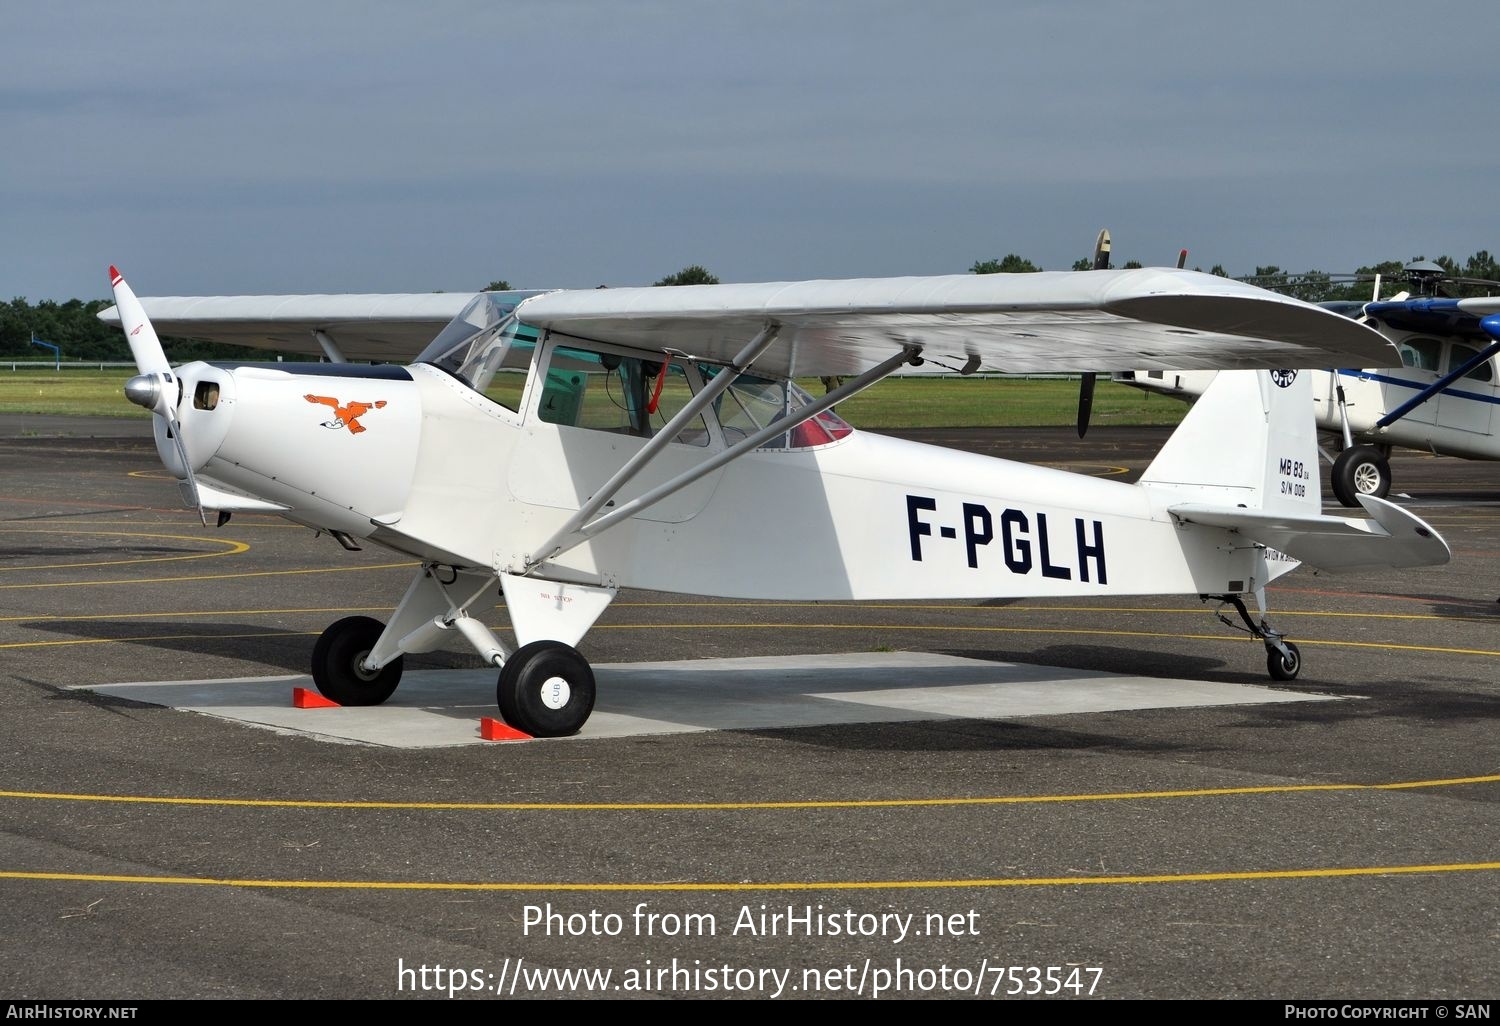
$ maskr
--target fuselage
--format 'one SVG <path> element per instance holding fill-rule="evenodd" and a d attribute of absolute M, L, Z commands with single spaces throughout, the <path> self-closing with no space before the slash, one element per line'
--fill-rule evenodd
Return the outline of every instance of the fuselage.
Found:
<path fill-rule="evenodd" d="M 1312 370 L 1313 400 L 1318 431 L 1342 434 L 1342 424 L 1337 391 L 1342 386 L 1350 431 L 1355 442 L 1424 450 L 1436 454 L 1483 460 L 1500 460 L 1500 357 L 1490 357 L 1393 421 L 1382 426 L 1381 421 L 1480 353 L 1485 341 L 1401 331 L 1386 326 L 1382 330 L 1396 345 L 1404 359 L 1401 366 L 1377 369 Z M 1149 391 L 1157 391 L 1190 401 L 1202 393 L 1217 371 L 1180 371 L 1117 375 L 1117 379 Z"/>
<path fill-rule="evenodd" d="M 1172 498 L 1149 488 L 852 430 L 827 414 L 682 486 L 651 506 L 538 565 L 536 551 L 649 441 L 608 385 L 631 380 L 619 367 L 650 354 L 606 353 L 602 370 L 584 362 L 579 350 L 545 345 L 518 391 L 499 397 L 438 366 L 242 365 L 196 364 L 183 368 L 182 432 L 197 481 L 226 508 L 273 509 L 295 522 L 368 540 L 427 562 L 582 583 L 745 598 L 825 600 L 970 598 L 1242 591 L 1258 569 L 1252 549 L 1223 544 L 1219 532 L 1183 530 L 1165 510 Z M 710 407 L 617 491 L 600 515 L 686 474 L 733 443 L 757 400 L 783 408 L 797 399 L 791 383 L 760 380 Z M 720 370 L 673 364 L 679 404 Z M 162 442 L 162 458 L 180 474 L 172 444 Z M 649 395 L 655 363 L 639 382 Z"/>

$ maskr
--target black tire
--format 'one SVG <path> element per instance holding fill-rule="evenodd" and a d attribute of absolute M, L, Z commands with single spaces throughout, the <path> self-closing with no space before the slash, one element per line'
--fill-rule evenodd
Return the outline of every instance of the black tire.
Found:
<path fill-rule="evenodd" d="M 1295 680 L 1300 672 L 1300 651 L 1294 643 L 1288 642 L 1282 642 L 1290 654 L 1290 658 L 1284 656 L 1280 651 L 1273 647 L 1267 647 L 1267 663 L 1270 676 L 1277 681 L 1290 681 Z"/>
<path fill-rule="evenodd" d="M 507 724 L 534 737 L 561 737 L 576 734 L 590 717 L 595 699 L 595 679 L 590 665 L 574 648 L 561 642 L 543 640 L 522 646 L 506 660 L 500 672 L 497 688 L 497 702 L 502 717 Z"/>
<path fill-rule="evenodd" d="M 1344 450 L 1334 462 L 1331 475 L 1331 487 L 1339 502 L 1346 507 L 1358 507 L 1357 495 L 1366 494 L 1381 498 L 1387 497 L 1391 486 L 1391 477 L 1388 459 L 1373 445 L 1357 445 Z"/>
<path fill-rule="evenodd" d="M 402 675 L 403 657 L 399 656 L 380 670 L 372 673 L 361 668 L 361 662 L 372 649 L 384 631 L 384 624 L 370 617 L 355 616 L 341 619 L 328 627 L 316 641 L 312 659 L 312 674 L 316 687 L 322 695 L 344 706 L 374 706 L 385 702 L 396 689 Z"/>

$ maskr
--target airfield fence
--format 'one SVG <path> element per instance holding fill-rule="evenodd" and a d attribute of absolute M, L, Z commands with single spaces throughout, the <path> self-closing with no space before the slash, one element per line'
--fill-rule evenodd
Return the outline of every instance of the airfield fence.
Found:
<path fill-rule="evenodd" d="M 13 372 L 36 370 L 64 371 L 71 370 L 79 370 L 100 371 L 113 368 L 135 368 L 133 361 L 64 361 L 60 363 L 53 361 L 31 361 L 7 359 L 0 359 L 0 367 L 7 367 Z"/>

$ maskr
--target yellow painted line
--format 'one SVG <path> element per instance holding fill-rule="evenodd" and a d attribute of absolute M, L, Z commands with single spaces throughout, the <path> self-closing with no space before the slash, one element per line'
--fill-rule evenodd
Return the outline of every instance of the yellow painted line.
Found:
<path fill-rule="evenodd" d="M 1171 874 L 1013 878 L 858 881 L 665 882 L 478 882 L 292 880 L 0 871 L 0 879 L 75 882 L 330 890 L 532 892 L 541 891 L 602 892 L 708 892 L 947 889 L 1130 884 L 1167 884 L 1294 879 L 1313 879 L 1487 871 L 1500 870 L 1500 862 Z"/>
<path fill-rule="evenodd" d="M 256 638 L 277 638 L 320 635 L 321 631 L 271 631 L 254 633 L 205 635 L 199 634 L 159 635 L 121 638 L 96 638 L 27 642 L 0 643 L 0 650 L 34 648 L 47 648 L 88 645 L 189 640 L 236 640 Z"/>
<path fill-rule="evenodd" d="M 1297 785 L 1272 785 L 1226 788 L 1060 795 L 955 797 L 902 799 L 782 801 L 774 802 L 612 803 L 518 803 L 412 802 L 207 798 L 14 791 L 0 791 L 0 798 L 126 804 L 231 807 L 428 811 L 730 811 L 887 808 L 1040 804 L 1350 791 L 1383 791 L 1449 787 L 1500 782 L 1500 775 L 1481 776 L 1373 784 L 1336 783 Z"/>
<path fill-rule="evenodd" d="M 162 557 L 141 557 L 117 560 L 43 565 L 32 565 L 0 568 L 0 572 L 18 572 L 147 563 L 221 557 L 240 554 L 250 549 L 250 544 L 225 539 L 139 532 L 80 530 L 63 530 L 25 529 L 0 526 L 0 530 L 6 533 L 102 536 L 168 540 L 228 546 L 226 551 Z"/>
<path fill-rule="evenodd" d="M 109 613 L 78 615 L 59 615 L 3 616 L 0 621 L 72 621 L 220 615 L 265 615 L 349 612 L 391 612 L 395 607 L 385 605 L 372 607 L 207 610 Z M 635 608 L 846 608 L 864 611 L 925 609 L 929 610 L 987 612 L 987 608 L 968 606 L 874 606 L 857 603 L 731 603 L 615 602 L 612 608 L 630 607 Z M 1282 611 L 1275 616 L 1339 617 L 1400 620 L 1435 620 L 1494 623 L 1495 616 L 1469 617 L 1432 614 L 1374 614 L 1307 611 L 1301 612 Z M 1119 607 L 1018 607 L 1005 607 L 1007 611 L 1042 612 L 1050 611 L 1144 613 L 1202 615 L 1202 609 L 1166 609 Z M 498 603 L 493 608 L 499 611 L 505 607 Z"/>
<path fill-rule="evenodd" d="M 1425 646 L 1372 642 L 1360 642 L 1341 640 L 1310 640 L 1295 638 L 1296 644 L 1330 647 L 1358 648 L 1388 650 L 1483 656 L 1500 656 L 1500 651 L 1480 649 L 1471 649 L 1436 646 Z"/>
<path fill-rule="evenodd" d="M 750 624 L 727 623 L 675 623 L 671 624 L 598 624 L 592 630 L 652 629 L 835 630 L 1041 634 L 1077 635 L 1233 642 L 1256 640 L 1247 636 L 1242 638 L 1217 634 L 1178 634 L 1154 632 L 1058 628 L 944 625 L 832 624 L 766 623 Z M 1309 639 L 1299 637 L 1292 639 L 1300 646 L 1325 646 L 1489 656 L 1500 656 L 1500 651 L 1389 643 Z"/>
<path fill-rule="evenodd" d="M 1435 512 L 1432 517 L 1422 516 L 1427 522 L 1432 523 L 1439 517 L 1449 521 L 1487 521 L 1495 519 L 1500 514 L 1487 510 L 1479 510 L 1472 513 L 1448 512 Z M 1454 505 L 1419 505 L 1406 507 L 1418 511 L 1442 511 L 1451 510 L 1458 507 Z"/>
<path fill-rule="evenodd" d="M 182 526 L 185 521 L 190 528 L 200 528 L 196 517 L 190 514 L 186 517 L 172 516 L 156 519 L 96 520 L 74 515 L 66 515 L 66 519 L 54 520 L 41 518 L 26 522 L 44 524 L 74 524 L 84 527 L 106 526 L 111 527 L 127 526 L 132 527 Z M 312 531 L 304 525 L 287 522 L 273 514 L 239 511 L 234 522 L 235 528 L 248 527 L 259 529 L 270 528 L 283 530 Z M 260 521 L 242 523 L 240 517 L 248 518 L 257 516 L 266 518 Z M 141 512 L 157 512 L 143 508 Z M 131 509 L 138 507 L 121 507 Z"/>
<path fill-rule="evenodd" d="M 329 607 L 278 609 L 244 609 L 204 610 L 60 615 L 44 614 L 0 617 L 0 622 L 41 622 L 52 623 L 136 619 L 270 615 L 367 613 L 390 613 L 395 608 L 389 605 L 374 607 Z"/>
<path fill-rule="evenodd" d="M 896 604 L 873 602 L 643 602 L 615 601 L 610 608 L 747 608 L 751 609 L 804 608 L 916 611 L 960 611 L 977 613 L 1014 612 L 1038 613 L 1042 612 L 1156 614 L 1212 616 L 1215 609 L 1207 605 L 1195 607 L 1103 606 L 1072 606 L 1012 604 L 988 605 L 978 602 L 966 604 Z M 1272 618 L 1295 617 L 1320 617 L 1362 619 L 1427 620 L 1494 623 L 1499 619 L 1495 615 L 1461 616 L 1438 614 L 1407 614 L 1278 609 L 1268 615 Z M 1489 604 L 1475 602 L 1476 607 Z"/>
<path fill-rule="evenodd" d="M 38 588 L 93 587 L 117 585 L 193 582 L 291 575 L 349 572 L 415 567 L 420 564 L 415 561 L 350 567 L 324 567 L 269 571 L 256 571 L 211 575 L 191 575 L 176 577 L 141 578 L 105 581 L 88 581 L 0 585 L 0 590 L 12 590 Z"/>
<path fill-rule="evenodd" d="M 1090 473 L 1086 475 L 1099 477 L 1118 476 L 1130 473 L 1131 468 L 1117 465 L 1076 461 L 1045 461 L 1033 465 L 1057 469 L 1061 469 L 1080 474 L 1084 473 L 1080 468 L 1096 468 L 1104 473 Z"/>
<path fill-rule="evenodd" d="M 597 624 L 592 631 L 644 630 L 804 630 L 939 633 L 986 633 L 1101 636 L 1240 643 L 1256 640 L 1247 636 L 1160 633 L 1156 632 L 1053 628 L 944 625 L 758 623 L 669 623 L 665 624 Z M 15 649 L 183 640 L 205 640 L 316 635 L 321 631 L 289 631 L 257 634 L 203 635 L 161 635 L 3 643 L 0 649 Z M 1480 656 L 1500 656 L 1500 650 L 1472 649 L 1376 642 L 1310 639 L 1299 637 L 1294 639 L 1299 646 L 1319 646 Z"/>

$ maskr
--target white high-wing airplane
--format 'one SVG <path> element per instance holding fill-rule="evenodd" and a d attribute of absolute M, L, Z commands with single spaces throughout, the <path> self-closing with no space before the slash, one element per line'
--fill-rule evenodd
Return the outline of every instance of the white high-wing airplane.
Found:
<path fill-rule="evenodd" d="M 200 516 L 260 510 L 330 534 L 348 548 L 364 539 L 422 562 L 388 624 L 357 615 L 334 622 L 314 645 L 311 673 L 322 694 L 343 705 L 378 705 L 398 686 L 404 654 L 430 651 L 462 638 L 498 669 L 497 702 L 504 721 L 533 737 L 577 733 L 594 707 L 595 677 L 576 645 L 622 587 L 751 599 L 864 600 L 1191 594 L 1232 604 L 1279 681 L 1298 676 L 1300 651 L 1266 622 L 1265 585 L 1304 561 L 1321 568 L 1434 566 L 1450 559 L 1448 544 L 1429 525 L 1392 503 L 1364 495 L 1365 519 L 1322 516 L 1308 377 L 1264 368 L 1388 362 L 1391 346 L 1376 330 L 1334 313 L 1231 280 L 1173 268 L 446 295 L 138 298 L 111 267 L 116 305 L 99 316 L 124 328 L 139 368 L 125 395 L 153 412 L 157 451 Z M 925 360 L 1019 371 L 1188 367 L 1243 369 L 1220 375 L 1135 485 L 857 432 L 831 408 L 901 367 Z M 169 366 L 157 331 L 324 354 L 330 362 Z M 503 595 L 515 644 L 500 638 L 473 613 Z M 794 377 L 845 375 L 840 388 L 815 399 Z M 359 364 L 407 355 L 426 343 L 413 363 Z"/>
<path fill-rule="evenodd" d="M 1455 299 L 1442 294 L 1444 268 L 1426 261 L 1408 265 L 1404 270 L 1418 295 L 1402 292 L 1386 300 L 1319 304 L 1373 327 L 1393 343 L 1400 363 L 1389 366 L 1309 371 L 1317 426 L 1333 441 L 1321 453 L 1332 466 L 1330 484 L 1343 506 L 1358 507 L 1360 495 L 1387 496 L 1393 482 L 1388 459 L 1394 446 L 1468 459 L 1500 461 L 1500 295 Z M 1115 372 L 1116 381 L 1190 401 L 1203 394 L 1215 375 L 1211 370 L 1172 371 Z M 1500 283 L 1458 279 L 1460 283 L 1485 285 L 1500 293 Z"/>

